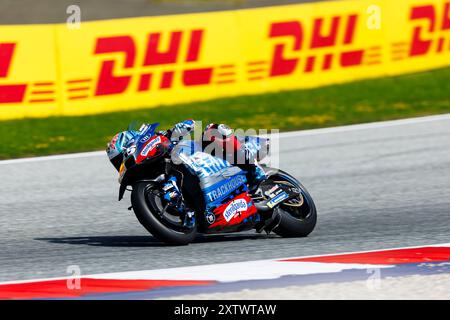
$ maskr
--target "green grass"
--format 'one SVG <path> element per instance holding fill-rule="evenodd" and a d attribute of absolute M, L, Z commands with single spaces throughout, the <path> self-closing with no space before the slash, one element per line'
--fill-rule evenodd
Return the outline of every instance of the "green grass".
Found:
<path fill-rule="evenodd" d="M 429 72 L 336 85 L 308 90 L 298 90 L 267 94 L 213 100 L 207 102 L 183 104 L 131 111 L 79 117 L 53 117 L 45 119 L 28 119 L 0 122 L 0 159 L 86 151 L 103 149 L 111 137 L 117 132 L 125 129 L 132 120 L 141 120 L 149 122 L 160 122 L 164 129 L 179 121 L 188 118 L 202 120 L 205 124 L 211 122 L 224 122 L 235 128 L 278 129 L 283 131 L 324 127 L 444 113 L 450 112 L 450 67 Z"/>

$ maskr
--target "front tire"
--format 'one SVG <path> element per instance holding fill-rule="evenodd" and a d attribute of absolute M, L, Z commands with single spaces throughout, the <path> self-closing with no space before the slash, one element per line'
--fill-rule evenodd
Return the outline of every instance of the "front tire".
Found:
<path fill-rule="evenodd" d="M 154 184 L 146 182 L 138 182 L 133 187 L 131 195 L 131 201 L 134 213 L 139 221 L 145 228 L 149 232 L 157 239 L 168 244 L 175 245 L 187 245 L 195 239 L 197 231 L 196 225 L 192 229 L 179 230 L 175 230 L 164 223 L 164 222 L 160 217 L 161 209 L 158 205 L 157 195 L 153 191 L 157 190 Z"/>

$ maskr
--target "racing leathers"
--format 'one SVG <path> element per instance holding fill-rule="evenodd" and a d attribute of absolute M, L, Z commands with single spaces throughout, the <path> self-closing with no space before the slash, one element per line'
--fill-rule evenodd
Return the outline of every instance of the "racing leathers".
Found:
<path fill-rule="evenodd" d="M 246 144 L 240 142 L 234 134 L 232 129 L 224 124 L 219 124 L 211 123 L 206 126 L 202 134 L 202 140 L 200 144 L 203 152 L 209 153 L 215 156 L 223 158 L 238 166 L 247 173 L 247 178 L 251 187 L 256 185 L 266 177 L 264 170 L 257 164 L 255 151 Z M 107 146 L 107 152 L 110 159 L 118 171 L 123 160 L 124 151 L 129 143 L 140 133 L 138 131 L 128 130 L 116 134 Z M 174 145 L 193 132 L 195 127 L 195 120 L 189 119 L 176 124 L 171 128 L 161 133 L 168 137 Z"/>
<path fill-rule="evenodd" d="M 110 160 L 113 164 L 116 169 L 119 170 L 121 164 L 122 164 L 124 152 L 127 146 L 139 135 L 139 131 L 133 130 L 126 130 L 128 131 L 123 131 L 116 134 L 107 145 L 106 151 Z M 176 124 L 173 128 L 161 133 L 170 138 L 172 143 L 179 142 L 182 138 L 190 133 L 194 129 L 195 123 L 193 120 L 186 120 Z"/>

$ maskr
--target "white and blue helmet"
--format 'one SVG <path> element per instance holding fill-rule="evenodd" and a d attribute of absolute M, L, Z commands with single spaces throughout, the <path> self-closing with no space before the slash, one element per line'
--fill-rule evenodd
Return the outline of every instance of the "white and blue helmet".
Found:
<path fill-rule="evenodd" d="M 115 135 L 107 145 L 106 152 L 109 159 L 117 170 L 119 169 L 123 159 L 123 154 L 124 148 L 134 136 L 132 132 L 128 131 L 124 131 Z"/>

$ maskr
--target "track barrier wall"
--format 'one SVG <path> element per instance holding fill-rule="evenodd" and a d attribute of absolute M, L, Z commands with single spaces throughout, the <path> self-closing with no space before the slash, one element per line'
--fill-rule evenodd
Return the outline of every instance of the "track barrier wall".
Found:
<path fill-rule="evenodd" d="M 82 22 L 80 29 L 69 29 L 66 24 L 0 26 L 0 120 L 61 115 L 84 115 L 212 99 L 216 98 L 314 87 L 369 78 L 389 76 L 450 66 L 450 0 L 361 0 L 323 2 L 220 12 Z"/>

